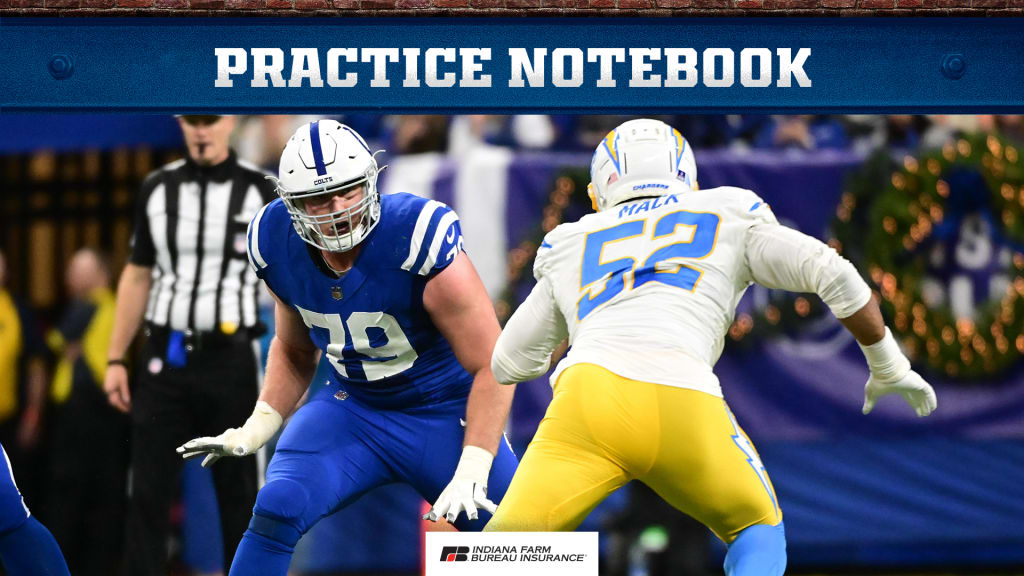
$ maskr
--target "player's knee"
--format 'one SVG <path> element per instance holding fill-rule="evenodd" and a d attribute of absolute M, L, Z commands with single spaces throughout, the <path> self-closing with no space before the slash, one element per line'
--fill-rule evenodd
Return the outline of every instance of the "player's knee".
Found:
<path fill-rule="evenodd" d="M 293 547 L 305 529 L 304 516 L 309 506 L 310 493 L 303 485 L 293 480 L 284 478 L 274 480 L 266 484 L 258 493 L 253 517 L 250 523 L 249 530 L 277 542 Z"/>
<path fill-rule="evenodd" d="M 730 545 L 725 560 L 724 569 L 727 576 L 780 576 L 784 573 L 787 560 L 784 526 L 781 522 L 774 526 L 759 524 L 744 529 Z"/>

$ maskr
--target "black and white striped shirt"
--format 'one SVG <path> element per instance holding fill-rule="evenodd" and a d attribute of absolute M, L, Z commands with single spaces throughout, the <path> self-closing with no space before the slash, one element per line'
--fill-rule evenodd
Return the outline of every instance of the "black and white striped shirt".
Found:
<path fill-rule="evenodd" d="M 247 260 L 247 225 L 259 209 L 275 197 L 273 184 L 257 166 L 239 160 L 233 151 L 226 161 L 214 167 L 201 167 L 189 158 L 173 162 L 149 174 L 143 184 L 138 201 L 130 262 L 153 269 L 153 278 L 145 318 L 154 325 L 176 330 L 221 331 L 232 333 L 237 327 L 252 328 L 259 324 L 257 304 L 257 278 Z"/>

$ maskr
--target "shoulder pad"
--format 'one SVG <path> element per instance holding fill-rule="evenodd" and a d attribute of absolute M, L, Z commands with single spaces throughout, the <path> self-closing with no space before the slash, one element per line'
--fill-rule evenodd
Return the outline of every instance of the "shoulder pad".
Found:
<path fill-rule="evenodd" d="M 535 256 L 533 269 L 535 278 L 539 280 L 549 272 L 549 263 L 552 261 L 555 248 L 558 247 L 562 249 L 563 245 L 569 240 L 572 233 L 577 227 L 575 222 L 561 224 L 556 227 L 546 234 L 541 244 L 538 248 Z"/>
<path fill-rule="evenodd" d="M 405 257 L 400 267 L 404 270 L 423 276 L 427 276 L 446 267 L 463 248 L 463 238 L 459 218 L 451 208 L 441 202 L 426 199 L 407 194 L 390 195 L 389 208 L 394 211 L 390 216 L 394 218 L 394 224 L 401 227 L 401 232 L 394 236 L 398 239 L 408 238 L 408 247 L 399 247 L 399 253 L 404 253 Z"/>
<path fill-rule="evenodd" d="M 281 230 L 287 231 L 292 222 L 282 201 L 277 199 L 264 206 L 260 209 L 249 223 L 247 231 L 247 250 L 250 264 L 259 277 L 263 278 L 266 269 L 272 264 L 275 251 L 281 249 L 284 245 L 283 238 L 274 238 L 275 231 L 279 235 Z"/>
<path fill-rule="evenodd" d="M 769 204 L 754 192 L 748 189 L 725 186 L 714 189 L 714 194 L 721 195 L 728 210 L 744 218 L 756 222 L 777 223 L 777 220 L 770 208 Z"/>

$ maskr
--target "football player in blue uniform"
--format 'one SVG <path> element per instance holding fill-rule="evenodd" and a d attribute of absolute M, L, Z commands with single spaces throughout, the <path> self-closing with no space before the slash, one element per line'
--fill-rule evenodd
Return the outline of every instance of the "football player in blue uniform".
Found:
<path fill-rule="evenodd" d="M 490 358 L 500 330 L 493 307 L 473 266 L 464 251 L 459 217 L 446 205 L 406 194 L 379 196 L 376 185 L 379 168 L 364 140 L 348 126 L 325 119 L 302 127 L 293 135 L 282 154 L 277 191 L 281 197 L 264 207 L 249 224 L 249 260 L 275 298 L 276 334 L 271 344 L 264 386 L 254 412 L 241 428 L 230 429 L 218 436 L 194 439 L 177 449 L 186 458 L 205 454 L 204 466 L 221 457 L 251 455 L 275 433 L 309 387 L 309 401 L 298 409 L 280 438 L 250 524 L 233 560 L 230 575 L 285 575 L 297 540 L 318 520 L 353 501 L 371 488 L 394 482 L 407 482 L 433 504 L 429 519 L 446 518 L 461 530 L 481 530 L 507 487 L 518 463 L 502 434 L 514 391 L 498 385 L 490 371 Z M 329 381 L 310 384 L 320 349 L 333 367 Z"/>
<path fill-rule="evenodd" d="M 8 574 L 31 576 L 69 576 L 69 570 L 59 547 L 51 533 L 30 514 L 15 483 L 9 460 L 5 450 L 0 446 L 4 458 L 0 462 L 0 559 Z"/>

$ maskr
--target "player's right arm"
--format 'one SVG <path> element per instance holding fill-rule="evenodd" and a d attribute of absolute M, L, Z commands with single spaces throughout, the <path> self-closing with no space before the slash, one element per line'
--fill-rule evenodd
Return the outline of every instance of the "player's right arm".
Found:
<path fill-rule="evenodd" d="M 310 339 L 307 329 L 298 313 L 270 291 L 275 301 L 275 316 L 276 332 L 270 344 L 264 385 L 252 414 L 240 428 L 232 428 L 215 437 L 203 437 L 194 439 L 179 447 L 176 451 L 186 459 L 205 454 L 202 466 L 209 466 L 224 456 L 244 456 L 252 454 L 265 444 L 281 427 L 284 417 L 292 413 L 313 377 L 320 352 Z"/>
<path fill-rule="evenodd" d="M 930 385 L 913 370 L 889 330 L 885 326 L 877 303 L 872 296 L 871 291 L 852 264 L 821 241 L 779 224 L 766 206 L 752 216 L 756 221 L 748 230 L 745 249 L 746 261 L 752 279 L 763 286 L 797 292 L 812 292 L 818 294 L 840 321 L 856 338 L 868 362 L 871 375 L 865 387 L 864 414 L 871 412 L 878 398 L 884 395 L 898 393 L 915 411 L 918 416 L 928 416 L 937 406 L 936 396 Z M 749 212 L 755 212 L 761 206 L 755 205 Z"/>
<path fill-rule="evenodd" d="M 516 310 L 506 324 L 496 344 L 491 363 L 492 371 L 499 383 L 512 384 L 538 378 L 549 370 L 553 351 L 567 338 L 567 328 L 553 297 L 549 279 L 541 276 L 527 298 Z"/>
<path fill-rule="evenodd" d="M 251 220 L 247 234 L 249 261 L 258 277 L 267 281 L 267 291 L 273 296 L 275 304 L 275 334 L 271 341 L 265 374 L 264 385 L 252 414 L 240 428 L 231 428 L 216 437 L 203 437 L 192 440 L 179 447 L 176 451 L 185 458 L 206 455 L 201 465 L 208 466 L 223 456 L 245 456 L 253 453 L 266 443 L 280 428 L 284 418 L 294 410 L 313 377 L 319 357 L 319 351 L 310 338 L 308 329 L 297 311 L 278 297 L 271 288 L 273 282 L 271 270 L 278 255 L 275 231 L 280 231 L 287 215 L 280 203 L 276 202 L 263 207 Z"/>
<path fill-rule="evenodd" d="M 320 352 L 309 336 L 308 328 L 297 311 L 283 302 L 268 289 L 275 301 L 275 316 L 276 332 L 270 343 L 264 385 L 258 400 L 266 403 L 278 413 L 286 416 L 291 414 L 312 380 L 315 373 Z"/>
<path fill-rule="evenodd" d="M 551 233 L 545 240 L 538 252 L 535 260 L 534 273 L 537 282 L 526 299 L 516 310 L 506 324 L 496 344 L 491 363 L 492 371 L 499 383 L 510 384 L 531 380 L 545 374 L 550 367 L 553 352 L 568 336 L 567 324 L 557 305 L 551 280 L 547 272 L 553 243 L 565 240 L 554 240 L 556 233 Z"/>

